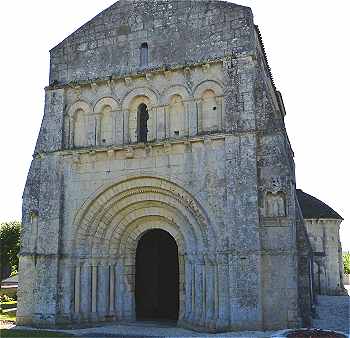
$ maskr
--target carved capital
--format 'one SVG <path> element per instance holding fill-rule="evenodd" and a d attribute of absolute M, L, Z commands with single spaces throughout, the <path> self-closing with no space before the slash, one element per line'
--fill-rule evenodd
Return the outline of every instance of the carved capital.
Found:
<path fill-rule="evenodd" d="M 110 160 L 114 159 L 115 151 L 112 149 L 111 149 L 107 151 L 107 156 L 109 160 Z"/>

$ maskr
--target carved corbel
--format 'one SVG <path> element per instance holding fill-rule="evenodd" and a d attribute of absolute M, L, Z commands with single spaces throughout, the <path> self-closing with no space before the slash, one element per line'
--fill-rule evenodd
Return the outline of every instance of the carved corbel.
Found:
<path fill-rule="evenodd" d="M 125 149 L 125 155 L 127 159 L 131 159 L 134 158 L 134 149 L 131 147 L 129 147 Z"/>
<path fill-rule="evenodd" d="M 114 149 L 111 149 L 107 151 L 107 156 L 109 160 L 113 160 L 114 158 L 115 153 Z"/>
<path fill-rule="evenodd" d="M 108 82 L 107 80 L 107 85 L 110 91 L 111 96 L 112 95 L 114 91 L 114 82 L 113 80 L 109 80 Z"/>
<path fill-rule="evenodd" d="M 208 137 L 205 137 L 203 143 L 208 146 L 210 146 L 212 143 L 212 139 Z"/>
<path fill-rule="evenodd" d="M 207 64 L 202 65 L 203 72 L 207 73 L 208 72 L 210 68 L 210 64 L 209 63 L 205 63 Z"/>
<path fill-rule="evenodd" d="M 74 90 L 77 100 L 80 100 L 81 98 L 81 86 L 76 86 L 75 85 Z"/>
<path fill-rule="evenodd" d="M 164 152 L 166 153 L 170 153 L 171 151 L 171 144 L 169 143 L 164 143 Z"/>
<path fill-rule="evenodd" d="M 186 76 L 190 76 L 191 74 L 191 69 L 189 67 L 185 67 L 187 68 L 184 68 L 184 73 Z"/>
<path fill-rule="evenodd" d="M 170 79 L 172 72 L 169 70 L 165 70 L 164 72 L 164 76 L 168 81 Z"/>
<path fill-rule="evenodd" d="M 124 81 L 125 81 L 126 86 L 130 87 L 128 86 L 130 86 L 132 82 L 132 78 L 130 77 L 125 77 Z"/>
<path fill-rule="evenodd" d="M 80 164 L 80 159 L 81 161 L 80 157 L 80 154 L 73 154 L 73 163 L 76 164 Z"/>
<path fill-rule="evenodd" d="M 145 72 L 145 77 L 147 81 L 151 81 L 153 76 L 151 73 L 147 72 L 146 74 Z"/>
<path fill-rule="evenodd" d="M 98 88 L 98 87 L 97 83 L 94 82 L 90 84 L 92 91 L 96 94 L 97 94 Z"/>

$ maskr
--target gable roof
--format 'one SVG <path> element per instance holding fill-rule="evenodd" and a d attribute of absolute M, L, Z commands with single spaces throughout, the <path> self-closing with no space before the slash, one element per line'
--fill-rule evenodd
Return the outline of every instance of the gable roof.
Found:
<path fill-rule="evenodd" d="M 311 195 L 304 192 L 300 189 L 297 189 L 297 196 L 302 212 L 304 219 L 335 219 L 344 220 L 341 216 L 329 206 L 320 200 Z"/>
<path fill-rule="evenodd" d="M 161 69 L 200 63 L 223 58 L 227 54 L 244 55 L 254 50 L 253 35 L 253 16 L 250 8 L 224 1 L 210 0 L 120 0 L 86 23 L 51 50 L 50 84 L 64 84 L 104 79 L 109 79 L 114 76 L 123 77 L 132 73 L 143 73 L 150 70 Z M 140 47 L 143 43 L 147 43 L 149 48 L 149 61 L 147 65 L 140 65 Z"/>

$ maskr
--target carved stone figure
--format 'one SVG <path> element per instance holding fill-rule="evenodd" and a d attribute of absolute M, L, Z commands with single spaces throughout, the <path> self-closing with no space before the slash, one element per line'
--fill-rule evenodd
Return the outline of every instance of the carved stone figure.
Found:
<path fill-rule="evenodd" d="M 266 204 L 265 209 L 266 217 L 282 217 L 286 216 L 285 196 L 283 192 L 267 192 L 266 195 Z"/>

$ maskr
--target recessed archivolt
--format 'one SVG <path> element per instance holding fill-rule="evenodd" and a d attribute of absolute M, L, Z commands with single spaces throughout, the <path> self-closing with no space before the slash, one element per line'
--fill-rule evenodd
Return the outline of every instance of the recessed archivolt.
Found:
<path fill-rule="evenodd" d="M 121 239 L 123 235 L 133 223 L 142 219 L 146 221 L 148 217 L 157 217 L 162 219 L 165 224 L 175 224 L 185 240 L 186 246 L 192 250 L 208 250 L 208 235 L 213 237 L 215 244 L 217 231 L 215 225 L 211 223 L 205 211 L 191 195 L 182 188 L 171 182 L 163 179 L 152 177 L 138 177 L 123 181 L 108 188 L 96 196 L 92 197 L 78 213 L 75 219 L 75 247 L 79 254 L 89 255 L 93 254 L 104 255 L 119 255 Z"/>
<path fill-rule="evenodd" d="M 102 112 L 104 108 L 108 106 L 110 107 L 112 111 L 120 110 L 120 106 L 119 104 L 114 98 L 110 97 L 104 97 L 97 102 L 94 107 L 94 113 L 96 113 L 97 114 Z"/>
<path fill-rule="evenodd" d="M 166 224 L 175 224 L 186 239 L 186 246 L 191 248 L 196 251 L 203 251 L 207 246 L 204 232 L 197 225 L 191 214 L 185 210 L 180 210 L 180 206 L 173 201 L 169 203 L 162 199 L 162 196 L 152 196 L 143 196 L 146 200 L 131 203 L 126 207 L 121 210 L 112 210 L 116 213 L 114 218 L 110 221 L 105 222 L 101 221 L 97 227 L 95 235 L 91 234 L 93 239 L 92 248 L 101 248 L 105 245 L 108 249 L 102 249 L 114 255 L 119 253 L 119 248 L 123 243 L 121 237 L 125 231 L 127 231 L 132 223 L 140 219 L 161 218 Z M 131 202 L 126 200 L 126 203 Z"/>
<path fill-rule="evenodd" d="M 219 82 L 212 80 L 207 80 L 200 83 L 194 88 L 193 93 L 194 98 L 198 98 L 197 99 L 201 98 L 204 92 L 208 90 L 210 90 L 214 91 L 215 95 L 218 96 L 222 96 L 223 94 L 223 87 Z"/>
<path fill-rule="evenodd" d="M 178 251 L 181 256 L 185 253 L 187 244 L 185 242 L 185 238 L 176 223 L 165 220 L 160 217 L 155 216 L 153 217 L 141 218 L 137 220 L 130 224 L 127 231 L 124 232 L 120 240 L 121 244 L 120 250 L 118 256 L 124 255 L 129 256 L 135 255 L 139 239 L 148 231 L 154 229 L 161 229 L 168 232 L 172 236 L 176 242 L 178 247 Z"/>
<path fill-rule="evenodd" d="M 100 210 L 90 224 L 84 230 L 82 234 L 81 229 L 78 234 L 78 241 L 84 245 L 79 249 L 85 251 L 85 254 L 102 255 L 115 255 L 119 253 L 120 239 L 124 231 L 127 231 L 130 224 L 139 219 L 143 219 L 151 217 L 160 217 L 167 223 L 175 223 L 181 230 L 187 240 L 187 246 L 196 251 L 202 251 L 207 247 L 206 240 L 206 232 L 202 225 L 198 225 L 198 221 L 190 210 L 180 203 L 178 199 L 164 191 L 144 187 L 141 192 L 139 189 L 132 189 L 121 194 L 111 201 L 106 203 L 106 207 Z"/>
<path fill-rule="evenodd" d="M 182 100 L 187 100 L 191 98 L 192 96 L 190 92 L 185 86 L 181 85 L 174 85 L 172 86 L 167 88 L 163 91 L 162 96 L 162 104 L 166 105 L 170 103 L 171 99 L 174 95 L 178 95 L 181 96 Z"/>
<path fill-rule="evenodd" d="M 70 117 L 74 117 L 75 113 L 80 110 L 84 111 L 85 114 L 89 114 L 92 113 L 93 110 L 91 105 L 85 101 L 80 100 L 72 104 L 67 110 L 67 115 Z"/>
<path fill-rule="evenodd" d="M 202 229 L 206 228 L 207 223 L 203 216 L 200 214 L 198 209 L 193 204 L 192 208 L 188 206 L 191 202 L 189 199 L 186 204 L 186 200 L 183 199 L 184 195 L 178 196 L 172 191 L 154 186 L 147 186 L 145 185 L 141 187 L 132 187 L 122 192 L 117 194 L 107 201 L 94 213 L 94 217 L 90 221 L 90 225 L 87 225 L 86 229 L 88 234 L 91 235 L 92 224 L 95 229 L 97 224 L 109 224 L 113 221 L 116 222 L 114 215 L 123 214 L 125 208 L 129 207 L 130 205 L 134 205 L 140 202 L 155 201 L 163 202 L 165 208 L 165 206 L 173 207 L 184 215 L 190 220 L 193 219 Z"/>
<path fill-rule="evenodd" d="M 144 96 L 148 98 L 150 101 L 151 106 L 157 106 L 159 102 L 159 93 L 156 92 L 152 89 L 145 87 L 139 87 L 141 88 L 136 88 L 127 93 L 122 100 L 122 106 L 123 110 L 128 110 L 130 106 L 131 101 L 136 97 L 140 96 Z"/>

